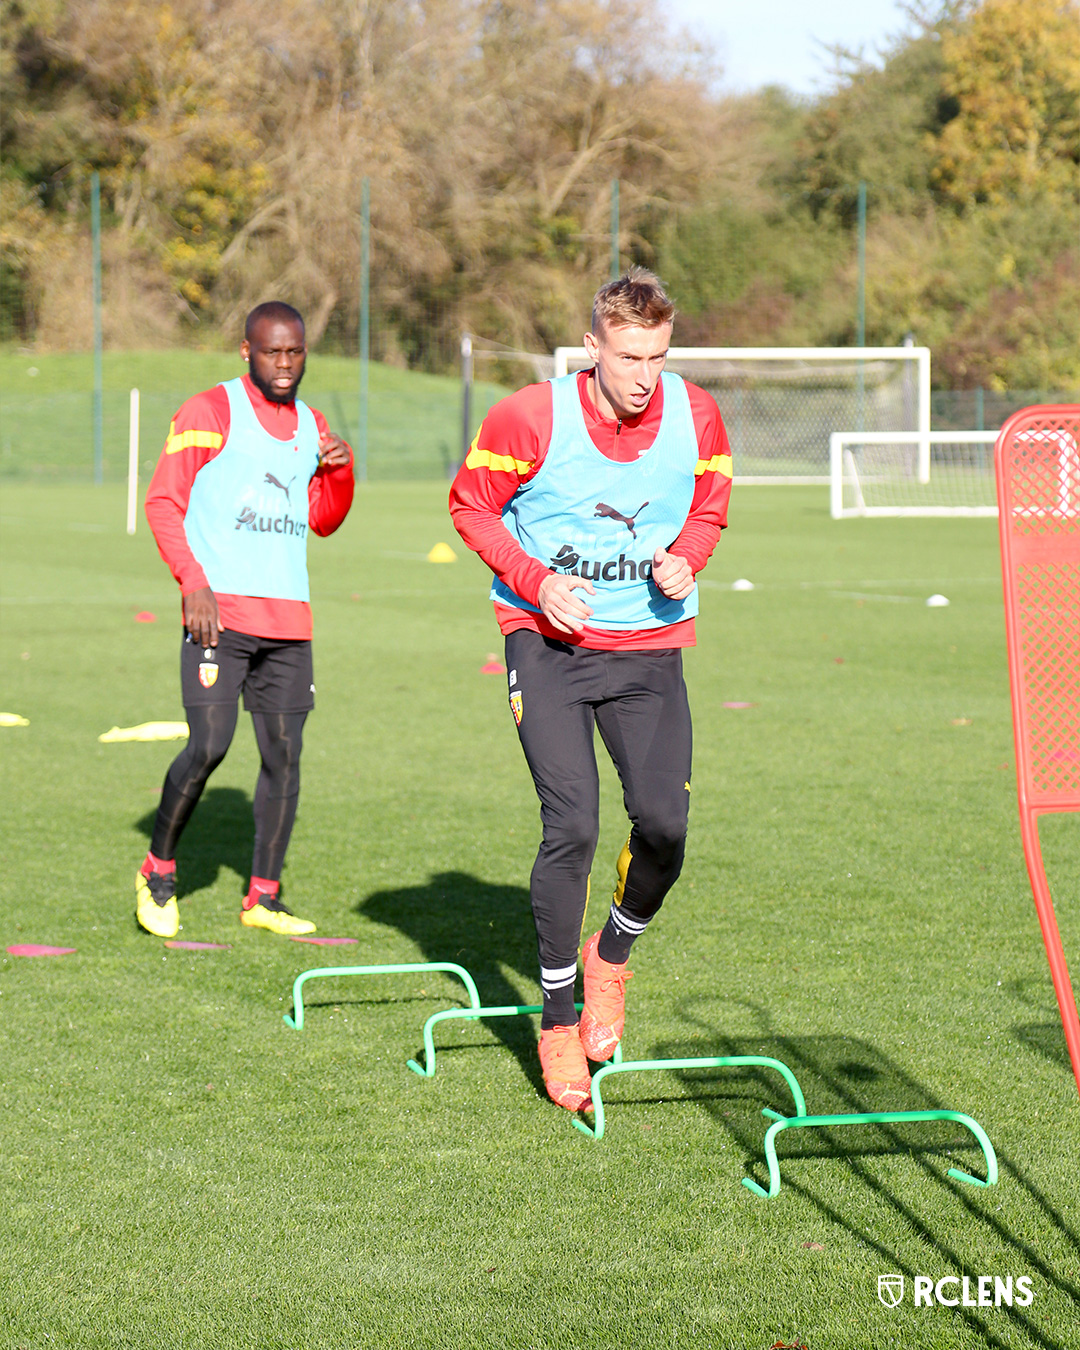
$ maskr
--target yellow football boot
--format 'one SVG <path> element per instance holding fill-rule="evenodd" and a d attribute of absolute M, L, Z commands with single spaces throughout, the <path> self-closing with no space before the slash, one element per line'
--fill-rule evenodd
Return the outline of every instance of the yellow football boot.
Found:
<path fill-rule="evenodd" d="M 304 935 L 316 931 L 316 924 L 293 915 L 277 895 L 263 893 L 258 902 L 250 908 L 242 909 L 240 920 L 243 925 L 266 929 L 281 935 L 292 936 Z"/>
<path fill-rule="evenodd" d="M 144 930 L 158 937 L 170 938 L 175 936 L 180 927 L 178 906 L 175 898 L 176 876 L 175 872 L 164 874 L 153 872 L 147 878 L 140 869 L 136 876 L 136 919 Z"/>

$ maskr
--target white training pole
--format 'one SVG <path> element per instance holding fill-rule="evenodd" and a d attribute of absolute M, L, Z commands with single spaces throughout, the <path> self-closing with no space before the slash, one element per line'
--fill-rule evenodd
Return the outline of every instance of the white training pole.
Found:
<path fill-rule="evenodd" d="M 834 432 L 830 434 L 830 513 L 833 520 L 840 520 L 843 516 L 843 444 L 841 434 Z"/>
<path fill-rule="evenodd" d="M 919 440 L 917 477 L 919 483 L 924 485 L 930 483 L 931 459 L 931 385 L 930 352 L 929 348 L 913 348 L 918 354 L 918 422 Z"/>
<path fill-rule="evenodd" d="M 139 440 L 139 418 L 140 398 L 138 388 L 133 388 L 130 392 L 128 486 L 127 505 L 127 535 L 134 535 L 136 530 Z"/>

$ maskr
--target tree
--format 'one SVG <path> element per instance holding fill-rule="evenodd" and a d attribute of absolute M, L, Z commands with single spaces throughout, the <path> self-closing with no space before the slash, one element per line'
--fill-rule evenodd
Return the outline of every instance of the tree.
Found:
<path fill-rule="evenodd" d="M 1075 0 L 984 0 L 962 24 L 943 35 L 944 89 L 957 103 L 958 113 L 937 139 L 934 178 L 945 197 L 962 208 L 981 203 L 1000 205 L 1015 197 L 1045 197 L 1064 192 L 1076 200 L 1080 194 L 1077 168 L 1080 157 L 1080 4 Z"/>

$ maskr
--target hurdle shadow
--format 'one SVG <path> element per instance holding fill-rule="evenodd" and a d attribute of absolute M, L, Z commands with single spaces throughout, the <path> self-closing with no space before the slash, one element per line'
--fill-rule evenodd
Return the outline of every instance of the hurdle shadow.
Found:
<path fill-rule="evenodd" d="M 1054 1066 L 1062 1069 L 1071 1077 L 1072 1067 L 1059 1010 L 1048 1001 L 1047 995 L 1053 993 L 1047 976 L 1010 978 L 1005 984 L 1006 990 L 1028 1015 L 1029 1020 L 1014 1023 L 1009 1029 L 1020 1043 Z"/>
<path fill-rule="evenodd" d="M 947 1178 L 945 1153 L 962 1166 L 969 1150 L 979 1151 L 968 1133 L 949 1121 L 913 1125 L 901 1123 L 846 1127 L 843 1132 L 787 1131 L 782 1161 L 783 1191 L 793 1190 L 888 1264 L 888 1269 L 912 1278 L 918 1272 L 876 1232 L 867 1231 L 800 1178 L 799 1160 L 832 1157 L 884 1203 L 953 1270 L 966 1269 L 966 1259 L 954 1248 L 948 1228 L 937 1229 L 874 1170 L 872 1159 L 900 1155 L 949 1193 L 984 1228 L 988 1247 L 1008 1249 L 1014 1263 L 1074 1304 L 1080 1319 L 1080 1285 L 1049 1266 L 1040 1250 L 1000 1218 L 994 1190 L 977 1193 Z M 767 1009 L 749 1000 L 704 997 L 683 1000 L 676 1009 L 696 1035 L 656 1042 L 649 1053 L 664 1059 L 703 1055 L 761 1054 L 780 1059 L 794 1071 L 814 1114 L 842 1114 L 894 1110 L 962 1110 L 971 1103 L 946 1102 L 865 1038 L 837 1036 L 790 1036 L 773 1033 Z M 727 1137 L 742 1149 L 747 1175 L 761 1175 L 763 1134 L 768 1123 L 759 1116 L 762 1105 L 792 1113 L 784 1086 L 766 1071 L 743 1068 L 707 1078 L 691 1070 L 672 1073 L 695 1108 L 707 1110 Z M 1006 1347 L 1012 1330 L 1022 1330 L 1041 1350 L 1070 1350 L 1036 1326 L 1027 1310 L 1014 1306 L 992 1310 L 998 1326 L 1006 1318 L 1011 1330 L 1004 1338 L 976 1308 L 952 1309 L 987 1347 Z M 1080 1234 L 1015 1158 L 995 1143 L 1002 1183 L 1020 1186 L 1047 1223 L 1063 1238 L 1080 1264 Z M 746 1023 L 748 1014 L 763 1030 L 738 1036 L 718 1030 L 725 1020 Z M 617 1110 L 648 1099 L 625 1092 Z M 1009 1268 L 1009 1259 L 999 1258 L 998 1265 Z M 1063 1068 L 1072 1072 L 1066 1055 Z"/>
<path fill-rule="evenodd" d="M 1009 1029 L 1019 1042 L 1054 1065 L 1064 1069 L 1071 1075 L 1072 1067 L 1061 1019 L 1052 1021 L 1015 1024 Z"/>
<path fill-rule="evenodd" d="M 401 933 L 418 949 L 425 961 L 453 961 L 463 966 L 474 977 L 483 1006 L 539 1004 L 535 934 L 528 891 L 523 887 L 485 882 L 470 873 L 449 871 L 433 874 L 425 884 L 378 891 L 361 900 L 355 911 L 369 920 Z M 523 1016 L 494 1018 L 485 1023 L 487 1030 L 517 1059 L 530 1082 L 542 1093 L 543 1086 L 536 1049 L 536 1019 Z M 438 1051 L 439 1059 L 487 1047 L 488 1040 L 472 1038 L 468 1033 Z M 420 1054 L 420 1036 L 415 1053 Z"/>
<path fill-rule="evenodd" d="M 254 825 L 251 799 L 242 789 L 210 786 L 205 790 L 181 838 L 177 852 L 178 900 L 216 883 L 223 869 L 238 873 L 240 894 L 245 893 L 250 872 L 254 839 Z M 150 840 L 156 817 L 156 808 L 137 820 L 137 828 Z"/>

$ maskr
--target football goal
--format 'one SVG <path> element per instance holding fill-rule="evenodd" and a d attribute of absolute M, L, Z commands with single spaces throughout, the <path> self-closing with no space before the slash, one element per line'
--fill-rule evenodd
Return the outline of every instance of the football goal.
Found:
<path fill-rule="evenodd" d="M 833 518 L 903 516 L 997 516 L 993 450 L 997 431 L 939 431 L 920 436 L 893 432 L 878 433 L 837 431 L 830 435 L 830 510 Z"/>
<path fill-rule="evenodd" d="M 731 444 L 736 482 L 828 484 L 830 435 L 839 428 L 853 428 L 870 433 L 906 433 L 923 445 L 930 432 L 930 350 L 922 346 L 851 348 L 671 348 L 666 368 L 707 389 L 718 402 Z M 554 374 L 559 376 L 590 364 L 584 348 L 559 347 L 554 354 Z"/>

